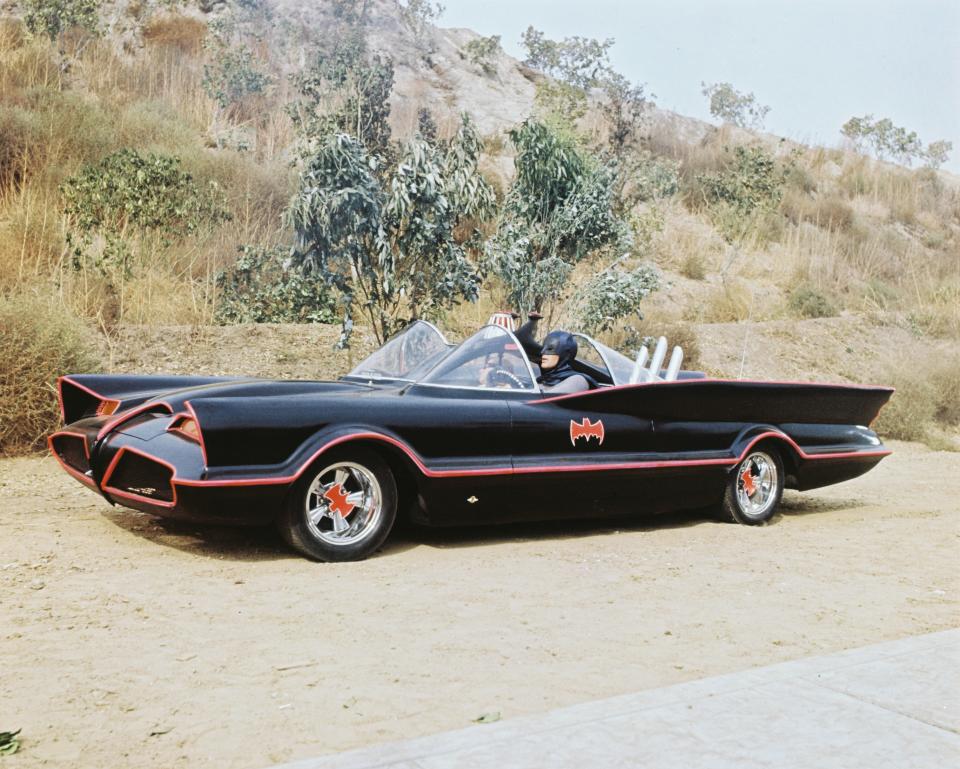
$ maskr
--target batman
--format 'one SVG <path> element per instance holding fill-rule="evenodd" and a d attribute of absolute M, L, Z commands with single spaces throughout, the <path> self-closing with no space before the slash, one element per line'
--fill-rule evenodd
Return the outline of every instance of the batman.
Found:
<path fill-rule="evenodd" d="M 572 365 L 578 351 L 578 344 L 571 333 L 560 330 L 553 330 L 544 340 L 541 350 L 541 375 L 537 380 L 543 391 L 559 394 L 579 392 L 596 388 L 597 384 L 591 377 L 575 370 Z"/>

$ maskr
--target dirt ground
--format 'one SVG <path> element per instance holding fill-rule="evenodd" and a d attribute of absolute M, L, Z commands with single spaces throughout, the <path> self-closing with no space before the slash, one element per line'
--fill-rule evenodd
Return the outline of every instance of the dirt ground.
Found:
<path fill-rule="evenodd" d="M 960 618 L 960 454 L 933 452 L 913 444 L 893 444 L 896 453 L 865 477 L 821 491 L 787 495 L 783 512 L 772 525 L 754 529 L 680 515 L 627 523 L 586 523 L 413 533 L 393 538 L 381 555 L 362 563 L 323 566 L 293 556 L 272 531 L 199 528 L 113 508 L 61 472 L 51 458 L 0 460 L 0 638 L 0 729 L 23 728 L 23 750 L 3 760 L 4 767 L 254 767 L 469 725 L 486 713 L 508 718 L 588 700 L 954 626 Z"/>
<path fill-rule="evenodd" d="M 349 748 L 467 726 L 487 713 L 507 718 L 589 700 L 955 626 L 960 618 L 960 454 L 933 452 L 913 444 L 893 444 L 896 453 L 867 476 L 829 489 L 787 496 L 783 513 L 769 527 L 749 528 L 678 515 L 632 522 L 531 525 L 506 529 L 415 532 L 392 538 L 383 553 L 363 563 L 319 565 L 293 556 L 272 531 L 197 528 L 111 507 L 60 471 L 51 458 L 0 460 L 0 639 L 0 729 L 24 728 L 21 753 L 2 759 L 4 767 L 257 767 Z"/>

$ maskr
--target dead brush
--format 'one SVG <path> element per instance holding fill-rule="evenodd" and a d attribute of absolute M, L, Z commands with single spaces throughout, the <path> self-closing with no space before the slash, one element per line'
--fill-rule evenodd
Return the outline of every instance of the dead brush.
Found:
<path fill-rule="evenodd" d="M 746 283 L 737 279 L 728 279 L 721 285 L 717 286 L 707 299 L 699 312 L 698 321 L 708 323 L 726 323 L 746 321 L 753 316 L 754 295 Z"/>
<path fill-rule="evenodd" d="M 906 360 L 892 360 L 880 367 L 875 376 L 877 380 L 896 388 L 896 392 L 871 426 L 881 437 L 924 442 L 933 448 L 960 450 L 955 433 L 960 423 L 960 354 L 954 353 L 945 355 L 932 353 Z"/>
<path fill-rule="evenodd" d="M 855 223 L 855 215 L 851 205 L 837 195 L 824 195 L 813 197 L 793 189 L 787 189 L 780 204 L 780 212 L 795 226 L 805 221 L 827 230 L 850 231 Z"/>
<path fill-rule="evenodd" d="M 0 299 L 0 456 L 42 449 L 45 437 L 59 425 L 60 417 L 55 388 L 57 377 L 70 373 L 80 373 L 95 370 L 94 358 L 85 341 L 88 335 L 80 322 L 54 302 L 33 296 Z"/>
<path fill-rule="evenodd" d="M 10 105 L 15 104 L 24 91 L 35 88 L 60 88 L 62 74 L 57 58 L 56 50 L 51 42 L 43 38 L 35 38 L 28 36 L 21 21 L 4 16 L 0 21 L 0 104 Z"/>
<path fill-rule="evenodd" d="M 145 44 L 152 47 L 171 49 L 181 54 L 195 56 L 200 53 L 207 33 L 207 26 L 202 20 L 176 13 L 165 13 L 153 17 L 143 26 L 142 33 Z"/>

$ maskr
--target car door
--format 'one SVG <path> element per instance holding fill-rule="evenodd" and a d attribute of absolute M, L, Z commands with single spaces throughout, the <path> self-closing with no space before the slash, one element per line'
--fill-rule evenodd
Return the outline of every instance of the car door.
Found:
<path fill-rule="evenodd" d="M 587 517 L 632 510 L 632 501 L 649 494 L 649 479 L 638 468 L 649 462 L 655 439 L 650 418 L 638 413 L 629 414 L 607 409 L 602 390 L 584 397 L 551 398 L 545 395 L 509 403 L 512 420 L 514 491 L 517 506 L 527 518 Z"/>

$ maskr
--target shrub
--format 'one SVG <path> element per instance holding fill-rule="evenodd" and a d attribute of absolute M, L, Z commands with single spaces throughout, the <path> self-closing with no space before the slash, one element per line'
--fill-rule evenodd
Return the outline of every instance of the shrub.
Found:
<path fill-rule="evenodd" d="M 587 282 L 574 298 L 573 302 L 578 309 L 579 328 L 592 335 L 610 329 L 616 320 L 633 316 L 640 316 L 640 304 L 643 299 L 660 286 L 660 277 L 656 270 L 647 265 L 640 265 L 630 271 L 615 263 Z"/>
<path fill-rule="evenodd" d="M 575 264 L 592 253 L 615 251 L 618 256 L 631 247 L 628 223 L 613 211 L 612 172 L 594 157 L 581 150 L 569 135 L 531 119 L 509 133 L 517 151 L 515 166 L 517 170 L 507 195 L 496 235 L 490 241 L 487 255 L 489 269 L 504 281 L 510 306 L 522 312 L 545 309 L 548 315 L 565 293 L 568 275 Z"/>
<path fill-rule="evenodd" d="M 328 287 L 319 275 L 305 273 L 288 265 L 290 257 L 289 248 L 256 248 L 245 246 L 240 248 L 240 255 L 234 267 L 218 273 L 216 281 L 220 293 L 215 320 L 220 324 L 241 323 L 332 323 L 336 321 L 335 302 Z"/>
<path fill-rule="evenodd" d="M 851 206 L 839 197 L 831 195 L 817 198 L 814 211 L 815 223 L 826 229 L 849 231 L 855 223 L 855 215 Z"/>
<path fill-rule="evenodd" d="M 632 171 L 631 177 L 626 184 L 626 192 L 634 199 L 640 201 L 657 201 L 675 195 L 679 190 L 679 170 L 678 163 L 669 159 L 656 157 L 649 153 L 644 153 Z"/>
<path fill-rule="evenodd" d="M 207 32 L 207 26 L 200 20 L 179 14 L 173 13 L 158 16 L 150 19 L 143 29 L 143 39 L 147 45 L 166 48 L 186 54 L 195 55 L 200 52 Z"/>
<path fill-rule="evenodd" d="M 753 93 L 748 94 L 737 91 L 731 84 L 726 82 L 711 84 L 701 82 L 702 94 L 709 99 L 710 112 L 713 117 L 743 128 L 758 130 L 762 129 L 765 118 L 771 108 L 758 103 Z"/>
<path fill-rule="evenodd" d="M 433 52 L 434 46 L 430 34 L 430 26 L 438 20 L 445 10 L 444 6 L 438 2 L 432 2 L 432 0 L 405 0 L 397 5 L 401 21 L 411 34 L 415 43 L 422 53 L 429 54 Z"/>
<path fill-rule="evenodd" d="M 705 279 L 707 271 L 707 261 L 703 254 L 698 251 L 686 254 L 680 266 L 680 273 L 689 279 L 701 281 Z"/>
<path fill-rule="evenodd" d="M 737 322 L 749 319 L 752 313 L 753 301 L 752 293 L 745 283 L 738 281 L 726 281 L 722 287 L 718 287 L 706 303 L 704 322 L 722 323 L 731 322 Z"/>
<path fill-rule="evenodd" d="M 833 302 L 825 295 L 810 285 L 804 284 L 794 289 L 790 294 L 788 303 L 791 310 L 801 318 L 816 318 L 831 317 L 837 315 L 837 309 Z"/>
<path fill-rule="evenodd" d="M 264 71 L 262 62 L 256 59 L 249 49 L 242 45 L 234 47 L 225 47 L 215 52 L 214 63 L 205 65 L 203 84 L 206 93 L 224 109 L 241 103 L 250 96 L 263 93 L 272 80 L 269 74 Z"/>
<path fill-rule="evenodd" d="M 354 38 L 336 39 L 329 50 L 320 49 L 311 64 L 291 79 L 297 93 L 297 99 L 286 107 L 308 154 L 336 134 L 343 133 L 355 137 L 370 151 L 387 154 L 390 150 L 390 96 L 394 81 L 393 60 L 378 54 L 368 55 L 365 44 Z"/>
<path fill-rule="evenodd" d="M 487 37 L 480 37 L 472 39 L 464 46 L 462 54 L 467 60 L 481 68 L 485 75 L 490 76 L 496 73 L 495 61 L 498 54 L 501 50 L 501 39 L 499 34 Z"/>
<path fill-rule="evenodd" d="M 300 176 L 299 190 L 288 210 L 288 219 L 296 234 L 295 262 L 308 272 L 317 271 L 336 291 L 344 310 L 343 334 L 338 345 L 347 346 L 353 325 L 353 312 L 363 312 L 381 343 L 410 317 L 435 316 L 464 299 L 472 301 L 478 297 L 480 277 L 467 257 L 471 239 L 460 241 L 456 232 L 488 217 L 494 204 L 493 194 L 477 169 L 482 141 L 465 114 L 456 138 L 446 147 L 440 148 L 415 137 L 403 149 L 395 166 L 390 166 L 346 133 L 330 136 L 308 160 Z"/>
<path fill-rule="evenodd" d="M 880 381 L 896 388 L 894 395 L 871 426 L 882 437 L 925 442 L 933 448 L 955 448 L 954 444 L 943 439 L 943 431 L 953 429 L 960 424 L 960 355 L 955 354 L 931 356 L 891 362 L 881 369 L 878 375 Z"/>
<path fill-rule="evenodd" d="M 79 321 L 66 313 L 63 309 L 29 297 L 0 299 L 0 431 L 0 455 L 42 449 L 44 438 L 58 426 L 60 418 L 55 389 L 56 378 L 69 373 L 91 372 L 96 364 L 86 340 L 87 333 Z"/>
<path fill-rule="evenodd" d="M 68 243 L 72 246 L 76 260 L 91 257 L 97 267 L 126 267 L 130 236 L 155 233 L 165 240 L 184 237 L 197 231 L 203 224 L 224 221 L 231 217 L 224 207 L 222 192 L 216 187 L 205 190 L 195 184 L 191 175 L 183 171 L 177 158 L 154 154 L 143 155 L 134 150 L 125 149 L 106 157 L 100 164 L 87 166 L 63 185 L 62 190 L 68 222 Z M 101 253 L 94 253 L 93 247 L 96 236 L 104 236 L 106 243 Z"/>
<path fill-rule="evenodd" d="M 934 419 L 937 409 L 935 388 L 926 378 L 917 375 L 914 369 L 906 369 L 899 371 L 887 371 L 883 383 L 895 387 L 896 391 L 890 400 L 882 409 L 877 419 L 872 423 L 871 428 L 881 436 L 900 440 L 919 441 L 925 438 Z"/>
<path fill-rule="evenodd" d="M 52 40 L 72 27 L 79 27 L 91 31 L 96 29 L 99 19 L 99 8 L 101 4 L 98 0 L 24 0 L 23 7 L 27 29 L 36 34 L 44 34 Z"/>
<path fill-rule="evenodd" d="M 868 114 L 863 117 L 853 117 L 841 127 L 841 133 L 853 142 L 858 149 L 865 145 L 871 148 L 876 156 L 881 159 L 890 157 L 908 165 L 917 159 L 926 157 L 926 152 L 916 132 L 897 126 L 888 118 L 874 120 L 873 116 Z"/>
<path fill-rule="evenodd" d="M 952 426 L 960 425 L 960 355 L 954 354 L 940 359 L 930 370 L 930 383 L 934 390 L 936 402 L 936 410 L 935 417 L 942 424 Z"/>
<path fill-rule="evenodd" d="M 704 199 L 710 207 L 715 224 L 728 242 L 741 241 L 767 214 L 776 210 L 782 200 L 785 172 L 762 146 L 735 146 L 722 169 L 715 173 L 700 174 L 696 178 Z"/>
<path fill-rule="evenodd" d="M 776 161 L 762 146 L 735 146 L 727 167 L 719 173 L 701 175 L 698 180 L 703 184 L 706 200 L 716 203 L 726 203 L 745 215 L 759 208 L 773 208 L 781 201 L 785 174 L 782 169 L 778 170 Z"/>
<path fill-rule="evenodd" d="M 663 213 L 658 207 L 650 206 L 644 210 L 631 213 L 628 221 L 633 240 L 633 251 L 639 255 L 648 256 L 653 250 L 655 243 L 665 228 L 665 217 Z"/>
<path fill-rule="evenodd" d="M 953 148 L 952 142 L 944 140 L 939 140 L 930 143 L 925 152 L 926 165 L 928 168 L 937 169 L 949 159 L 949 154 Z"/>

